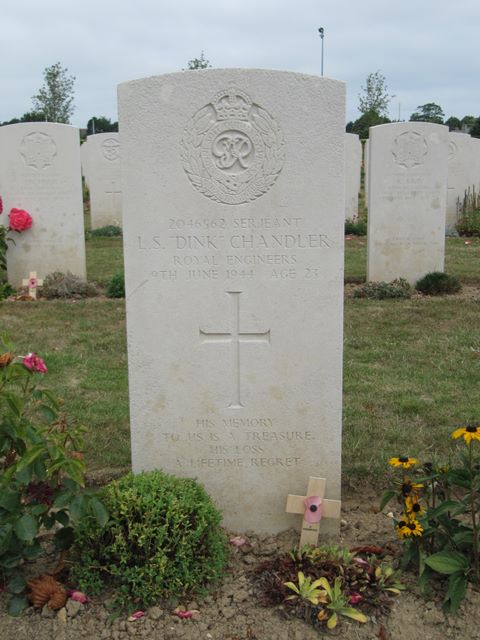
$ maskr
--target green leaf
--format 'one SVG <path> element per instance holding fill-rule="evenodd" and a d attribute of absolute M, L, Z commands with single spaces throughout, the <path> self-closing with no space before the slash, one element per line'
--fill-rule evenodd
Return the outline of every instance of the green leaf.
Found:
<path fill-rule="evenodd" d="M 465 512 L 465 506 L 457 501 L 447 500 L 442 503 L 441 505 L 434 509 L 428 510 L 427 516 L 429 519 L 438 517 L 448 512 L 451 512 L 451 515 L 457 515 L 461 513 Z"/>
<path fill-rule="evenodd" d="M 463 572 L 468 571 L 469 563 L 466 557 L 460 553 L 455 551 L 441 551 L 430 556 L 425 559 L 425 563 L 431 568 L 438 573 L 449 575 L 459 571 Z"/>
<path fill-rule="evenodd" d="M 5 553 L 0 556 L 0 567 L 3 567 L 5 569 L 12 569 L 18 566 L 22 563 L 22 556 L 18 554 L 12 553 Z"/>
<path fill-rule="evenodd" d="M 63 550 L 68 549 L 72 544 L 74 540 L 74 533 L 72 527 L 65 527 L 58 530 L 55 535 L 54 538 L 55 545 L 59 548 Z"/>
<path fill-rule="evenodd" d="M 89 506 L 99 525 L 103 528 L 107 523 L 109 518 L 109 514 L 102 502 L 94 497 L 89 500 Z M 316 583 L 311 586 L 315 587 Z"/>
<path fill-rule="evenodd" d="M 65 511 L 59 511 L 55 513 L 55 518 L 61 525 L 65 527 L 68 526 L 70 519 L 68 515 Z"/>
<path fill-rule="evenodd" d="M 54 501 L 53 506 L 60 509 L 69 505 L 71 500 L 72 500 L 72 495 L 68 492 L 63 492 L 59 494 L 58 494 Z"/>
<path fill-rule="evenodd" d="M 31 545 L 24 547 L 23 551 L 23 555 L 26 560 L 30 561 L 34 560 L 40 556 L 43 552 L 40 543 L 36 542 Z"/>
<path fill-rule="evenodd" d="M 47 512 L 49 509 L 48 505 L 44 504 L 36 504 L 30 509 L 30 513 L 35 516 L 38 516 L 43 514 Z"/>
<path fill-rule="evenodd" d="M 85 499 L 83 495 L 78 495 L 73 498 L 70 504 L 69 510 L 72 520 L 76 522 L 80 521 L 84 514 L 85 506 Z"/>
<path fill-rule="evenodd" d="M 12 512 L 16 510 L 20 507 L 20 502 L 21 496 L 20 492 L 10 490 L 0 492 L 0 507 L 4 509 L 9 512 Z"/>
<path fill-rule="evenodd" d="M 394 490 L 388 490 L 383 493 L 380 503 L 379 508 L 380 512 L 381 510 L 382 512 L 385 507 L 397 494 L 398 493 Z"/>
<path fill-rule="evenodd" d="M 28 605 L 27 599 L 25 597 L 15 596 L 10 599 L 8 605 L 8 612 L 11 616 L 18 617 L 22 612 Z"/>
<path fill-rule="evenodd" d="M 18 465 L 17 469 L 19 472 L 21 471 L 30 465 L 45 452 L 45 445 L 42 443 L 33 446 L 26 451 L 23 455 Z"/>
<path fill-rule="evenodd" d="M 15 522 L 14 527 L 15 532 L 17 536 L 21 541 L 31 543 L 37 534 L 38 529 L 36 520 L 29 514 L 24 514 L 20 519 Z"/>
<path fill-rule="evenodd" d="M 49 406 L 45 404 L 41 404 L 39 408 L 47 420 L 50 425 L 57 417 L 57 413 Z"/>
<path fill-rule="evenodd" d="M 0 526 L 0 557 L 8 549 L 10 542 L 13 528 L 12 524 L 9 523 L 4 525 Z"/>
<path fill-rule="evenodd" d="M 455 613 L 457 612 L 464 597 L 465 597 L 468 581 L 464 573 L 456 573 L 449 576 L 449 586 L 445 598 L 445 603 L 450 602 L 450 612 Z"/>
<path fill-rule="evenodd" d="M 343 607 L 338 609 L 338 613 L 344 616 L 348 617 L 357 621 L 361 623 L 365 623 L 368 621 L 368 617 L 366 615 L 354 608 L 348 607 Z"/>
<path fill-rule="evenodd" d="M 457 546 L 466 546 L 471 548 L 473 541 L 473 534 L 472 530 L 462 530 L 457 533 L 453 536 L 453 540 Z"/>
<path fill-rule="evenodd" d="M 7 591 L 14 594 L 18 594 L 24 591 L 26 587 L 26 581 L 20 576 L 14 576 L 7 584 Z"/>

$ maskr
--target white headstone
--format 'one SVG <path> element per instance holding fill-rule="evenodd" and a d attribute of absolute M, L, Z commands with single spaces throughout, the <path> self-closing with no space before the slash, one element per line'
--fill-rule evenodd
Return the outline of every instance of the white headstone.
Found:
<path fill-rule="evenodd" d="M 470 135 L 459 132 L 449 132 L 449 139 L 448 164 L 448 193 L 447 200 L 446 233 L 454 232 L 458 217 L 457 209 L 458 201 L 462 202 L 467 189 L 471 189 L 475 182 L 474 157 L 474 151 Z"/>
<path fill-rule="evenodd" d="M 15 244 L 10 245 L 7 254 L 9 282 L 14 286 L 21 286 L 23 278 L 31 271 L 36 271 L 39 278 L 44 279 L 46 275 L 55 271 L 69 272 L 86 279 L 85 247 L 80 158 L 79 129 L 68 125 L 37 122 L 16 124 L 0 127 L 0 192 L 3 198 L 5 216 L 13 208 L 26 210 L 33 219 L 33 225 L 27 232 L 13 234 Z"/>
<path fill-rule="evenodd" d="M 364 183 L 365 201 L 368 202 L 369 178 L 369 149 L 370 145 L 369 137 L 364 141 L 363 148 L 363 152 L 364 156 L 363 157 L 364 179 Z"/>
<path fill-rule="evenodd" d="M 110 225 L 122 226 L 122 220 L 121 162 L 120 164 L 121 151 L 119 133 L 102 133 L 88 136 L 87 141 L 86 167 L 90 197 L 91 228 L 94 229 Z"/>
<path fill-rule="evenodd" d="M 358 217 L 358 199 L 360 190 L 361 178 L 362 146 L 358 135 L 349 133 L 345 133 L 345 220 L 350 220 L 355 221 Z"/>
<path fill-rule="evenodd" d="M 344 187 L 344 84 L 332 80 L 286 72 L 259 70 L 209 70 L 170 74 L 127 83 L 119 86 L 119 117 L 123 151 L 122 160 L 132 455 L 134 472 L 156 468 L 201 480 L 222 509 L 227 526 L 237 530 L 277 531 L 292 525 L 291 517 L 284 513 L 284 499 L 289 492 L 303 493 L 308 475 L 327 477 L 327 498 L 340 497 Z"/>
<path fill-rule="evenodd" d="M 81 167 L 82 175 L 85 181 L 88 188 L 88 178 L 87 174 L 88 168 L 88 154 L 89 148 L 88 143 L 88 139 L 82 143 L 80 148 L 81 162 Z"/>
<path fill-rule="evenodd" d="M 397 278 L 403 278 L 412 283 L 430 271 L 444 271 L 444 257 L 448 138 L 448 128 L 442 125 L 420 122 L 416 123 L 393 123 L 370 128 L 369 164 L 370 180 L 368 215 L 368 253 L 367 276 L 369 281 L 391 281 Z"/>

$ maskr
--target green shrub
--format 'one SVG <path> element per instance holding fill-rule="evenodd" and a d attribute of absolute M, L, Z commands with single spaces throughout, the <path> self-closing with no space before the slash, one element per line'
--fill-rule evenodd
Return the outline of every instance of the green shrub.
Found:
<path fill-rule="evenodd" d="M 96 296 L 98 292 L 97 288 L 93 284 L 86 282 L 69 272 L 65 273 L 59 272 L 55 272 L 46 276 L 41 291 L 41 296 L 49 299 L 60 298 L 64 299 L 71 298 L 83 298 Z"/>
<path fill-rule="evenodd" d="M 430 272 L 416 282 L 415 288 L 419 291 L 427 295 L 437 295 L 452 294 L 461 290 L 461 285 L 459 279 L 456 277 L 443 272 Z"/>
<path fill-rule="evenodd" d="M 350 221 L 352 220 L 345 220 L 345 235 L 354 235 L 363 236 L 367 235 L 367 222 L 364 220 Z"/>
<path fill-rule="evenodd" d="M 188 592 L 201 592 L 209 582 L 220 579 L 227 557 L 226 536 L 220 527 L 221 515 L 204 489 L 192 479 L 185 479 L 155 471 L 137 475 L 129 474 L 105 487 L 99 494 L 110 515 L 107 525 L 102 527 L 92 518 L 85 520 L 77 535 L 73 556 L 73 580 L 78 587 L 89 593 L 97 593 L 106 587 L 112 587 L 116 593 L 117 602 L 123 606 L 150 606 L 162 598 L 178 597 Z"/>
<path fill-rule="evenodd" d="M 125 288 L 124 275 L 123 271 L 119 271 L 114 274 L 108 283 L 106 293 L 107 297 L 112 298 L 121 298 L 125 297 Z"/>
<path fill-rule="evenodd" d="M 354 291 L 353 296 L 355 298 L 366 298 L 379 300 L 386 299 L 406 299 L 411 297 L 413 291 L 411 286 L 405 279 L 401 278 L 400 279 L 396 279 L 389 283 L 383 282 L 368 282 L 363 285 Z"/>
<path fill-rule="evenodd" d="M 114 225 L 108 225 L 106 226 L 94 229 L 91 229 L 88 233 L 87 237 L 122 237 L 122 231 L 121 227 Z"/>
<path fill-rule="evenodd" d="M 463 214 L 459 219 L 456 225 L 456 229 L 459 235 L 463 236 L 476 237 L 480 237 L 480 210 L 476 210 L 474 211 L 469 211 Z"/>
<path fill-rule="evenodd" d="M 0 301 L 5 299 L 9 296 L 14 294 L 15 292 L 14 288 L 8 283 L 6 282 L 1 282 L 0 280 Z"/>

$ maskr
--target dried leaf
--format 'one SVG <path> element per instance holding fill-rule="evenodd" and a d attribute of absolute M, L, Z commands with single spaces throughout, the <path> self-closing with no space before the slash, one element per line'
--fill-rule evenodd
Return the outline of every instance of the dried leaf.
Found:
<path fill-rule="evenodd" d="M 50 574 L 44 574 L 27 582 L 27 586 L 30 591 L 27 596 L 32 605 L 36 608 L 41 608 L 46 604 L 53 610 L 57 610 L 61 608 L 65 605 L 67 598 L 67 592 Z"/>

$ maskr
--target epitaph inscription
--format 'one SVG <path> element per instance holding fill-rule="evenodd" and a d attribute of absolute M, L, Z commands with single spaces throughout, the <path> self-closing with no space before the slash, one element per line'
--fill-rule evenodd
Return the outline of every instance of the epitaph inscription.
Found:
<path fill-rule="evenodd" d="M 181 159 L 186 173 L 191 183 L 199 192 L 217 202 L 233 205 L 241 204 L 256 199 L 268 191 L 274 184 L 283 167 L 285 156 L 284 137 L 274 118 L 265 109 L 254 103 L 247 93 L 235 87 L 231 87 L 218 93 L 211 102 L 199 110 L 191 119 L 185 128 L 181 143 Z"/>

